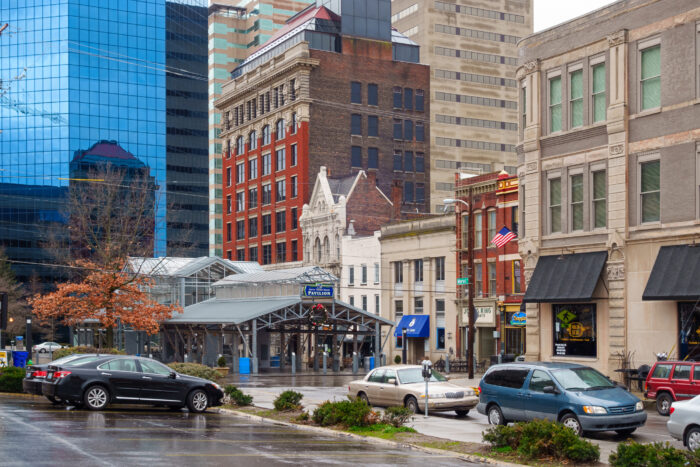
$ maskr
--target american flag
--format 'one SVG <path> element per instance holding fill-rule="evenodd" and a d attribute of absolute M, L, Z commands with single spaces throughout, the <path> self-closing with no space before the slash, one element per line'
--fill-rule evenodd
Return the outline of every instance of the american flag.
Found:
<path fill-rule="evenodd" d="M 499 231 L 498 231 L 491 241 L 495 246 L 499 248 L 505 245 L 510 241 L 515 238 L 516 238 L 516 234 L 511 231 L 506 227 L 504 227 Z"/>

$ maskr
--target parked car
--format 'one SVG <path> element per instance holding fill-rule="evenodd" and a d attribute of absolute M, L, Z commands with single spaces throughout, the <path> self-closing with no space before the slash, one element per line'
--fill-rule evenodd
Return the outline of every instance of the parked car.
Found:
<path fill-rule="evenodd" d="M 371 371 L 362 379 L 351 382 L 348 387 L 349 396 L 353 398 L 357 397 L 365 401 L 368 405 L 383 406 L 405 406 L 414 412 L 425 411 L 425 383 L 422 373 L 422 367 L 418 365 L 394 365 L 377 368 Z M 434 412 L 455 411 L 458 416 L 463 417 L 478 403 L 478 399 L 473 389 L 460 386 L 451 383 L 441 374 L 433 369 L 428 391 L 428 410 Z"/>
<path fill-rule="evenodd" d="M 670 433 L 673 437 L 682 441 L 689 450 L 695 451 L 700 449 L 700 396 L 697 396 L 690 400 L 673 402 L 670 411 L 670 417 L 667 423 L 667 427 Z"/>
<path fill-rule="evenodd" d="M 646 422 L 647 417 L 642 401 L 593 368 L 577 364 L 529 362 L 494 365 L 489 368 L 480 382 L 480 399 L 477 409 L 479 413 L 487 415 L 490 424 L 501 425 L 513 421 L 544 419 L 561 422 L 580 435 L 587 431 L 615 431 L 621 435 L 629 435 Z"/>
<path fill-rule="evenodd" d="M 23 391 L 30 394 L 43 395 L 42 390 L 42 384 L 47 375 L 48 365 L 60 365 L 67 366 L 85 363 L 100 357 L 98 354 L 73 354 L 61 358 L 47 364 L 35 365 L 28 366 L 26 369 L 26 375 L 23 381 Z M 62 401 L 51 396 L 46 396 L 52 403 L 58 403 Z"/>
<path fill-rule="evenodd" d="M 170 368 L 154 360 L 140 357 L 110 355 L 101 357 L 81 365 L 49 365 L 46 378 L 42 384 L 42 393 L 76 405 L 83 405 L 92 410 L 101 410 L 111 403 L 166 405 L 176 409 L 187 407 L 193 412 L 204 412 L 208 407 L 221 405 L 223 394 L 221 387 L 213 381 L 177 373 Z"/>
<path fill-rule="evenodd" d="M 43 342 L 45 343 L 38 344 L 32 347 L 32 351 L 35 353 L 46 353 L 53 352 L 62 348 L 60 344 L 53 342 Z"/>
<path fill-rule="evenodd" d="M 684 400 L 692 398 L 700 394 L 700 362 L 668 361 L 659 361 L 654 364 L 647 377 L 645 385 L 645 397 L 652 399 L 656 399 L 656 405 L 658 413 L 662 415 L 669 415 L 671 406 L 674 401 Z"/>

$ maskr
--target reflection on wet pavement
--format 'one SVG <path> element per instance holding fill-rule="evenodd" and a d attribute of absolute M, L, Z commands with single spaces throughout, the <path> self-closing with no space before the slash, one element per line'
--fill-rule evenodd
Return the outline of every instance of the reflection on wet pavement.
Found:
<path fill-rule="evenodd" d="M 102 412 L 91 412 L 52 405 L 43 399 L 0 395 L 0 458 L 3 466 L 80 465 L 101 465 L 114 466 L 131 465 L 166 466 L 195 465 L 346 465 L 350 464 L 395 465 L 423 465 L 428 461 L 431 466 L 472 465 L 447 456 L 440 456 L 407 449 L 400 449 L 329 436 L 323 436 L 279 425 L 253 422 L 246 419 L 215 413 L 197 414 L 149 407 L 121 406 Z"/>

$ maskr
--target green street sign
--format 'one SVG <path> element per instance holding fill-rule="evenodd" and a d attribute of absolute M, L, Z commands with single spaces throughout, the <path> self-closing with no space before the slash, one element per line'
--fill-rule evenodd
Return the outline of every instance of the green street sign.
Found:
<path fill-rule="evenodd" d="M 467 278 L 458 278 L 457 281 L 457 285 L 468 285 L 469 283 L 469 279 Z"/>

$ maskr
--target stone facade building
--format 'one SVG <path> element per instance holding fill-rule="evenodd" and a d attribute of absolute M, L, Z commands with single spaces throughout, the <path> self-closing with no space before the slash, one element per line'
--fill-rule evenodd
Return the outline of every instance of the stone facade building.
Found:
<path fill-rule="evenodd" d="M 510 174 L 515 174 L 519 119 L 517 110 L 518 90 L 515 74 L 517 66 L 517 41 L 533 32 L 533 9 L 531 0 L 392 0 L 392 25 L 399 31 L 420 45 L 422 62 L 431 66 L 430 86 L 431 162 L 430 208 L 432 212 L 442 213 L 443 199 L 454 196 L 454 171 L 462 170 L 472 174 L 479 174 L 506 169 Z"/>
<path fill-rule="evenodd" d="M 656 353 L 670 352 L 672 358 L 699 357 L 700 331 L 700 247 L 694 246 L 700 238 L 700 55 L 700 5 L 694 0 L 623 0 L 520 41 L 518 79 L 521 92 L 519 162 L 521 225 L 520 253 L 523 258 L 527 290 L 527 357 L 532 360 L 571 361 L 588 364 L 611 376 L 624 364 L 636 365 L 653 363 Z"/>

